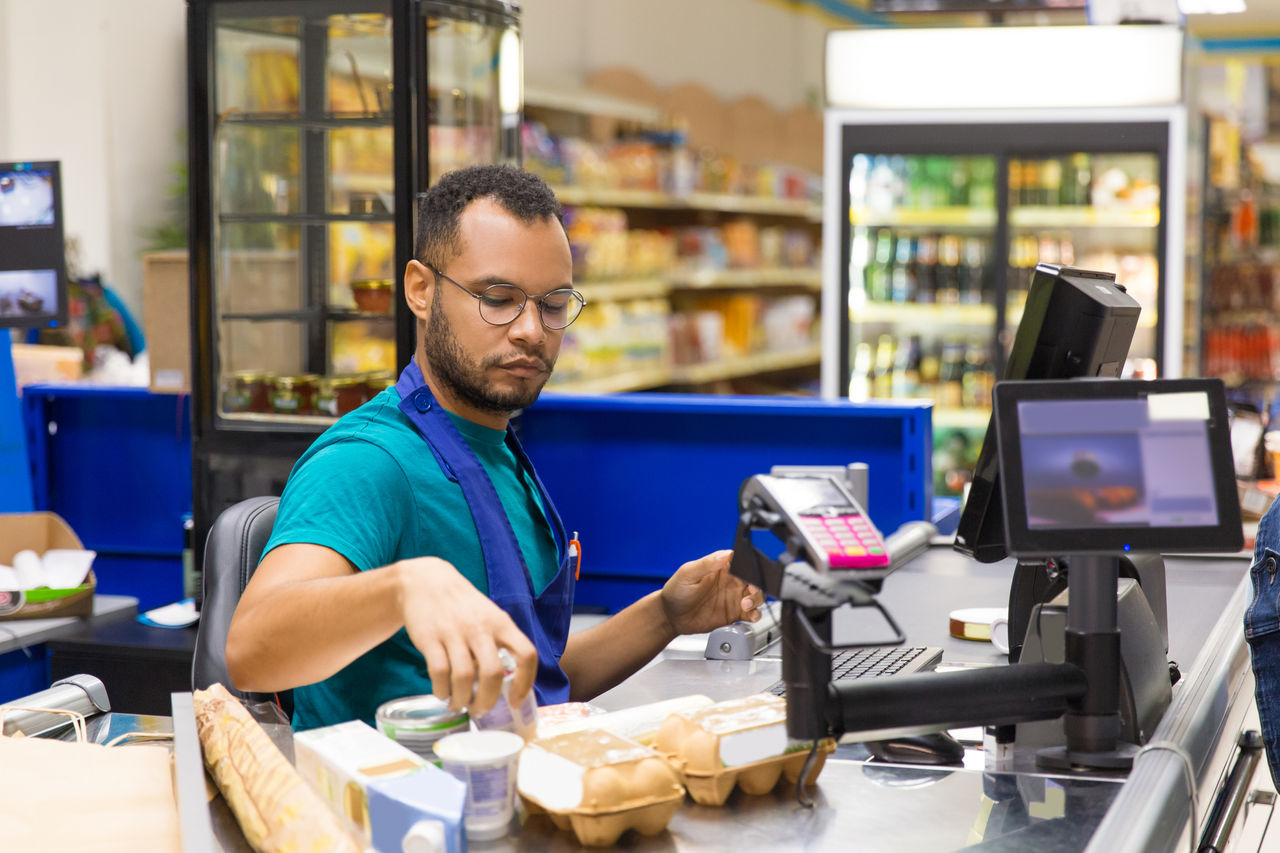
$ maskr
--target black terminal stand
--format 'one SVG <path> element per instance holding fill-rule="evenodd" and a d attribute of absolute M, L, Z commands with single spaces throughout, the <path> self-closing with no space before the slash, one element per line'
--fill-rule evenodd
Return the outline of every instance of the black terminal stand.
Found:
<path fill-rule="evenodd" d="M 948 673 L 928 673 L 884 679 L 859 679 L 832 684 L 830 654 L 848 646 L 832 646 L 832 610 L 844 605 L 877 607 L 897 636 L 889 644 L 906 641 L 896 623 L 875 599 L 871 587 L 842 572 L 817 573 L 803 558 L 802 541 L 791 533 L 787 520 L 753 496 L 742 507 L 730 572 L 782 601 L 783 679 L 786 685 L 788 736 L 805 741 L 855 732 L 869 740 L 900 731 L 930 731 L 965 726 L 1000 725 L 1056 718 L 1087 697 L 1085 672 L 1076 664 L 1031 663 Z M 752 530 L 769 530 L 786 544 L 787 550 L 776 560 L 762 553 L 751 540 Z M 1114 580 L 1112 589 L 1114 625 Z"/>
<path fill-rule="evenodd" d="M 1116 600 L 1120 557 L 1112 555 L 1084 555 L 1071 558 L 1071 594 L 1068 602 L 1065 644 L 1066 660 L 1088 675 L 1084 696 L 1070 704 L 1064 718 L 1066 746 L 1045 748 L 1037 754 L 1037 764 L 1054 769 L 1070 769 L 1080 766 L 1103 769 L 1129 769 L 1138 751 L 1138 745 L 1120 742 L 1120 633 L 1118 629 Z"/>

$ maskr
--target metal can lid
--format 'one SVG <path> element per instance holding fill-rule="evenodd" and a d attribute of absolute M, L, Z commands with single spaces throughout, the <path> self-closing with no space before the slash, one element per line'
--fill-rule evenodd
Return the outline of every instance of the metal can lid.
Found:
<path fill-rule="evenodd" d="M 452 711 L 445 702 L 432 695 L 424 695 L 404 697 L 384 703 L 376 710 L 376 719 L 380 728 L 402 731 L 422 731 L 452 728 L 469 723 L 469 716 L 466 711 Z"/>
<path fill-rule="evenodd" d="M 353 289 L 362 290 L 368 290 L 391 289 L 394 285 L 394 280 L 389 279 L 362 279 L 352 281 L 350 285 Z"/>

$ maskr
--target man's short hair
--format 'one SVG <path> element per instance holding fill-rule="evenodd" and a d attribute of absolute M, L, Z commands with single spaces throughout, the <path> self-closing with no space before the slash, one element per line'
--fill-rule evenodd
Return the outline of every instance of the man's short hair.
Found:
<path fill-rule="evenodd" d="M 483 198 L 493 199 L 520 222 L 530 224 L 553 218 L 563 225 L 562 209 L 548 185 L 539 177 L 514 166 L 504 164 L 467 167 L 443 174 L 436 183 L 418 196 L 415 242 L 415 256 L 421 262 L 440 268 L 461 251 L 459 232 L 460 215 L 472 201 Z"/>

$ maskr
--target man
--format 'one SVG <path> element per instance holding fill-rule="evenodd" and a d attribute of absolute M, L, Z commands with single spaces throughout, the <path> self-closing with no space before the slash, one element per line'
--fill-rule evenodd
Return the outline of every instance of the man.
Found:
<path fill-rule="evenodd" d="M 706 631 L 739 619 L 758 620 L 761 592 L 728 575 L 728 550 L 682 565 L 665 585 L 605 622 L 568 636 L 573 587 L 567 537 L 552 504 L 507 425 L 512 412 L 534 403 L 554 365 L 565 330 L 585 304 L 572 287 L 572 261 L 556 198 L 540 179 L 509 166 L 481 166 L 448 173 L 419 200 L 415 256 L 404 272 L 406 303 L 418 319 L 417 353 L 395 385 L 327 430 L 298 461 L 290 476 L 263 559 L 242 596 L 228 633 L 226 656 L 231 681 L 240 689 L 266 692 L 294 688 L 295 727 L 304 729 L 356 718 L 372 723 L 377 705 L 394 698 L 428 692 L 479 715 L 494 705 L 503 679 L 498 648 L 506 648 L 517 661 L 511 699 L 518 703 L 534 685 L 540 704 L 589 699 L 617 684 L 657 654 L 676 634 Z"/>

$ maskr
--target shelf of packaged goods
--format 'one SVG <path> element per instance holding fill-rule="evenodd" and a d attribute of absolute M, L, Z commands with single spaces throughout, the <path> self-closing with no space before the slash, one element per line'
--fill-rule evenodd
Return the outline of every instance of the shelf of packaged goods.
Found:
<path fill-rule="evenodd" d="M 850 310 L 850 321 L 856 323 L 893 323 L 940 326 L 991 327 L 996 319 L 995 307 L 989 304 L 938 304 L 869 302 L 856 309 Z"/>
<path fill-rule="evenodd" d="M 991 413 L 989 409 L 984 407 L 961 408 L 939 407 L 935 406 L 933 410 L 933 424 L 935 429 L 940 427 L 982 430 L 986 429 L 989 425 Z"/>
<path fill-rule="evenodd" d="M 546 391 L 570 393 L 617 393 L 650 389 L 669 384 L 671 377 L 670 368 L 661 365 L 625 370 L 594 378 L 569 381 L 562 384 L 547 384 Z"/>
<path fill-rule="evenodd" d="M 224 421 L 243 425 L 252 424 L 273 425 L 277 426 L 283 424 L 328 427 L 336 421 L 336 417 L 324 415 L 297 415 L 270 413 L 246 412 L 221 412 L 219 416 Z"/>
<path fill-rule="evenodd" d="M 666 298 L 671 288 L 666 280 L 655 278 L 651 279 L 622 279 L 610 281 L 589 281 L 576 286 L 588 304 L 606 302 L 619 302 L 639 299 Z"/>
<path fill-rule="evenodd" d="M 850 214 L 850 225 L 898 227 L 971 227 L 990 228 L 995 226 L 997 217 L 995 209 L 963 207 L 901 208 L 889 211 L 876 211 L 865 209 L 851 209 Z"/>
<path fill-rule="evenodd" d="M 673 289 L 753 288 L 758 287 L 797 286 L 817 290 L 821 289 L 821 271 L 817 269 L 801 268 L 778 268 L 770 269 L 711 270 L 676 274 L 670 277 L 670 284 Z"/>
<path fill-rule="evenodd" d="M 1102 208 L 1087 206 L 1020 206 L 1010 210 L 1010 223 L 1015 227 L 1037 228 L 1056 227 L 1154 228 L 1159 226 L 1159 208 L 1124 209 Z"/>
<path fill-rule="evenodd" d="M 691 192 L 687 195 L 674 195 L 657 191 L 566 186 L 558 186 L 552 188 L 561 204 L 682 210 L 700 210 L 731 213 L 764 214 L 805 218 L 815 222 L 821 222 L 821 206 L 810 201 L 753 196 Z"/>
<path fill-rule="evenodd" d="M 233 112 L 219 118 L 219 123 L 224 126 L 238 125 L 253 126 L 274 126 L 292 128 L 319 129 L 338 129 L 354 127 L 392 127 L 393 117 L 390 113 L 327 113 L 316 115 L 305 115 L 294 112 L 265 112 L 259 113 Z"/>
<path fill-rule="evenodd" d="M 393 175 L 378 173 L 337 173 L 331 176 L 331 188 L 340 191 L 355 191 L 378 192 L 392 194 L 395 188 L 395 180 Z"/>
<path fill-rule="evenodd" d="M 391 213 L 336 213 L 324 214 L 302 213 L 220 213 L 217 220 L 222 224 L 274 224 L 297 225 L 318 225 L 348 222 L 394 223 L 396 217 Z"/>
<path fill-rule="evenodd" d="M 671 383 L 692 385 L 782 370 L 812 366 L 820 364 L 821 352 L 820 347 L 808 347 L 800 350 L 780 352 L 769 352 L 734 358 L 727 358 L 714 362 L 675 366 L 671 370 Z"/>
<path fill-rule="evenodd" d="M 395 314 L 387 312 L 368 312 L 342 308 L 327 309 L 319 307 L 292 311 L 227 312 L 217 315 L 221 321 L 275 322 L 280 321 L 307 321 L 321 319 L 333 321 L 390 321 L 395 319 Z"/>

